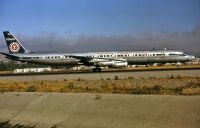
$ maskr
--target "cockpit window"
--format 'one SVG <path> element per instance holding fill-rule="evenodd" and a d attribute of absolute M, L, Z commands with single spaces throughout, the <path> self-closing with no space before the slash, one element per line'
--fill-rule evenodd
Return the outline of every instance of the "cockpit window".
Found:
<path fill-rule="evenodd" d="M 181 56 L 188 56 L 185 54 L 181 54 Z"/>
<path fill-rule="evenodd" d="M 33 59 L 30 57 L 22 57 L 22 59 Z"/>
<path fill-rule="evenodd" d="M 171 55 L 178 55 L 176 54 L 168 54 Z"/>
<path fill-rule="evenodd" d="M 168 54 L 170 55 L 174 55 L 183 56 L 187 56 L 187 54 Z"/>

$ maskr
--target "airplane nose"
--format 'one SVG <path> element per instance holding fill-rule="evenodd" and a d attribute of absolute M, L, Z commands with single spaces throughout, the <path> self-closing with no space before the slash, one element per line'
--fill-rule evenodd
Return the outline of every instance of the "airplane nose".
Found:
<path fill-rule="evenodd" d="M 195 56 L 190 56 L 190 59 L 193 60 L 195 59 Z"/>

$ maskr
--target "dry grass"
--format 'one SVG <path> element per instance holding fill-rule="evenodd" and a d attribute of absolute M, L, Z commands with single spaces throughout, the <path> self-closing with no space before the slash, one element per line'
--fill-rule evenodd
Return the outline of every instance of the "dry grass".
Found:
<path fill-rule="evenodd" d="M 14 91 L 17 92 L 47 92 L 78 93 L 85 93 L 83 92 L 92 93 L 109 93 L 132 94 L 147 94 L 170 95 L 200 95 L 200 77 L 188 77 L 174 76 L 172 75 L 167 78 L 159 78 L 153 77 L 145 78 L 141 77 L 139 78 L 135 78 L 132 76 L 130 76 L 126 79 L 121 79 L 117 76 L 112 80 L 113 79 L 99 80 L 84 80 L 80 79 L 74 80 L 68 80 L 66 79 L 58 81 L 59 80 L 37 81 L 17 81 L 19 82 L 13 81 L 0 81 L 0 92 Z"/>

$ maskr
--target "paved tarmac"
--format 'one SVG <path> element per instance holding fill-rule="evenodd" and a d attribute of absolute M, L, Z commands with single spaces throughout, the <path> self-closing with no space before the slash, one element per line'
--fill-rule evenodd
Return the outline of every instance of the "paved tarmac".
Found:
<path fill-rule="evenodd" d="M 49 93 L 11 92 L 5 93 L 0 93 L 0 127 L 4 127 L 10 125 L 10 127 L 31 128 L 31 127 L 40 128 L 200 128 L 200 96 L 171 96 L 149 95 L 131 95 L 109 94 L 65 93 Z"/>
<path fill-rule="evenodd" d="M 112 79 L 116 76 L 118 76 L 120 80 L 121 79 L 128 78 L 128 76 L 139 77 L 168 77 L 172 75 L 175 76 L 179 76 L 196 77 L 200 77 L 200 69 L 195 69 L 197 70 L 177 70 L 159 71 L 142 71 L 124 72 L 109 72 L 91 73 L 82 73 L 58 74 L 54 74 L 36 75 L 26 75 L 8 76 L 0 76 L 0 80 L 7 80 L 22 81 L 47 80 L 57 80 L 70 79 L 74 80 L 78 79 L 93 80 L 107 79 L 108 78 Z"/>

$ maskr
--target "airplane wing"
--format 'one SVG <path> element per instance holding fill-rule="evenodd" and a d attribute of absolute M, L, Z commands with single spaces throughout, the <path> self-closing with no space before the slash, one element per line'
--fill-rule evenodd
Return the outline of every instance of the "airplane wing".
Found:
<path fill-rule="evenodd" d="M 94 64 L 90 62 L 93 58 L 92 57 L 80 56 L 71 55 L 68 57 L 76 58 L 74 59 L 79 59 L 81 63 L 82 63 L 89 66 Z"/>
<path fill-rule="evenodd" d="M 107 58 L 95 57 L 81 56 L 72 55 L 68 56 L 76 59 L 80 59 L 82 61 L 90 61 L 94 59 L 98 59 L 106 61 L 126 61 L 126 59 L 121 59 L 117 58 L 119 59 L 113 58 Z"/>
<path fill-rule="evenodd" d="M 7 59 L 16 60 L 18 60 L 20 57 L 10 54 L 2 52 L 0 52 L 0 54 L 1 54 L 5 55 Z"/>
<path fill-rule="evenodd" d="M 85 61 L 89 61 L 93 59 L 92 57 L 80 56 L 71 55 L 68 57 L 76 58 L 74 59 L 79 59 L 83 61 L 84 60 Z"/>
<path fill-rule="evenodd" d="M 89 66 L 94 65 L 101 65 L 103 63 L 110 63 L 108 62 L 115 63 L 125 63 L 128 61 L 126 59 L 122 59 L 110 58 L 105 58 L 95 57 L 81 56 L 71 55 L 68 57 L 76 58 L 74 59 L 79 59 L 81 63 L 82 63 Z"/>

